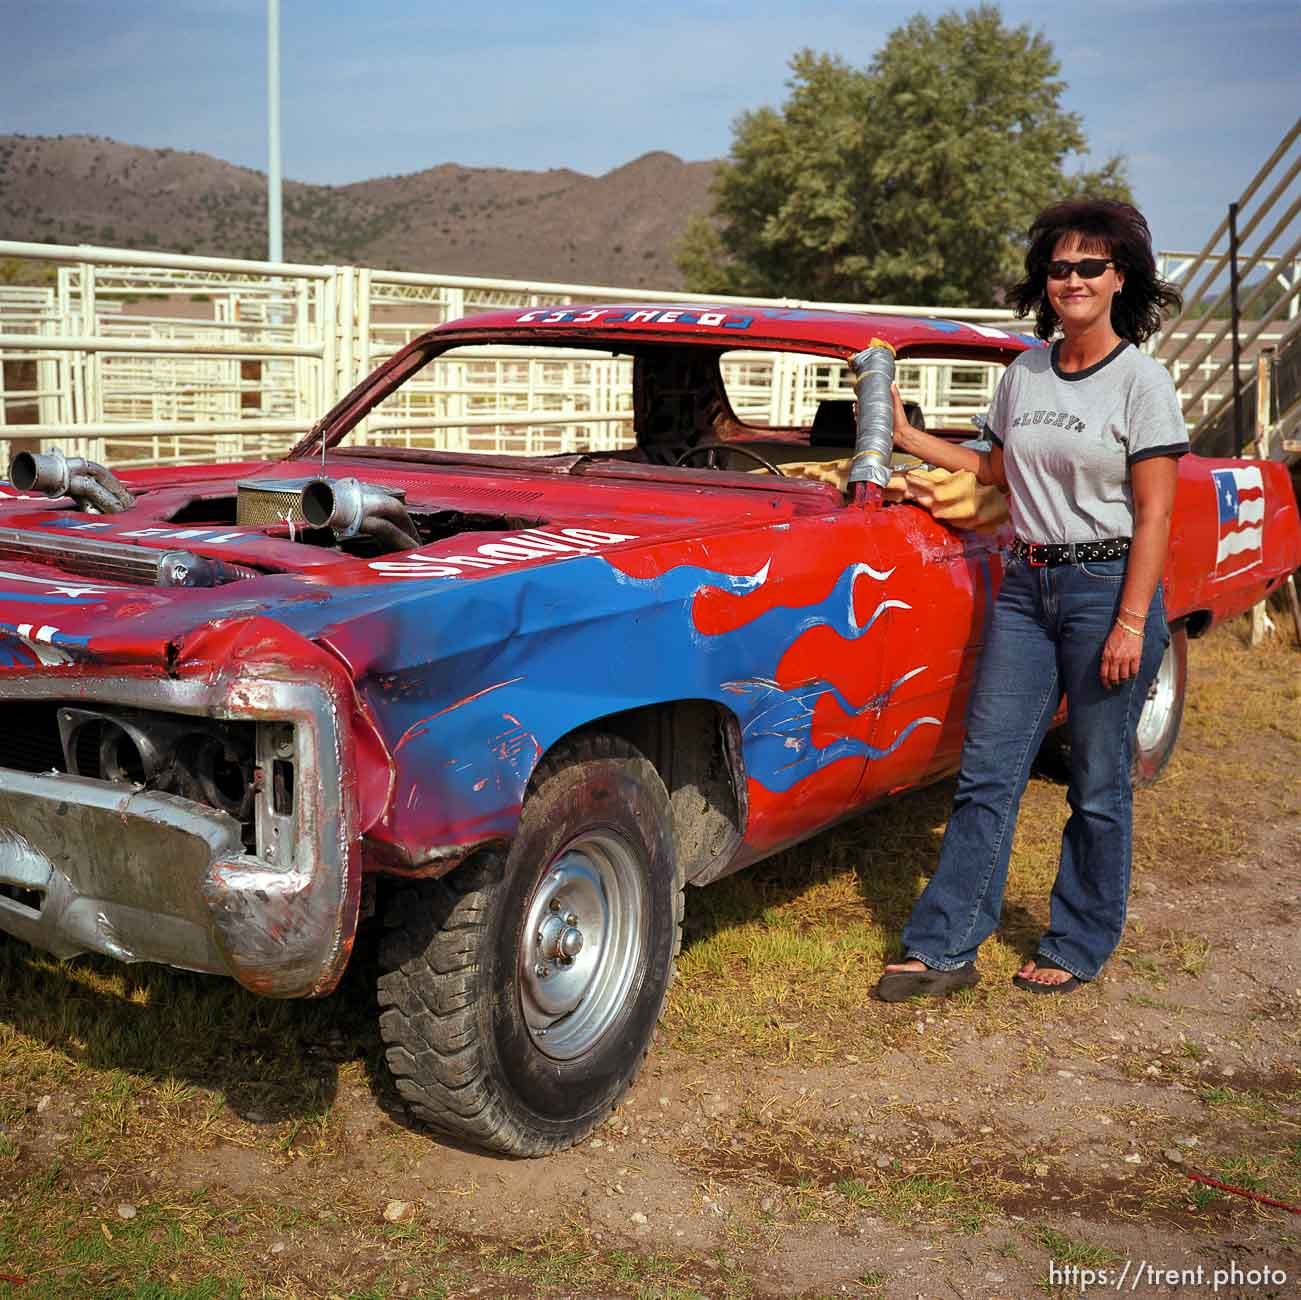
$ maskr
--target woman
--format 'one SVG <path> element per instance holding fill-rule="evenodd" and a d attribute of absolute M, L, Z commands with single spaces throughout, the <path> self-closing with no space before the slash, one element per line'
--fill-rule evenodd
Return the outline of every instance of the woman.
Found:
<path fill-rule="evenodd" d="M 1131 763 L 1137 720 L 1169 639 L 1160 589 L 1180 456 L 1189 449 L 1180 406 L 1167 370 L 1136 347 L 1159 328 L 1162 310 L 1179 304 L 1178 292 L 1157 277 L 1146 220 L 1129 204 L 1080 199 L 1042 211 L 1031 228 L 1025 277 L 1011 293 L 1019 315 L 1036 312 L 1036 334 L 1053 346 L 1022 353 L 1003 375 L 988 416 L 990 452 L 959 447 L 910 427 L 895 394 L 895 445 L 947 470 L 970 470 L 1007 493 L 1015 534 L 969 703 L 958 785 L 937 868 L 902 933 L 905 960 L 889 965 L 874 992 L 885 1001 L 976 985 L 975 953 L 999 922 L 1015 819 L 1029 770 L 1063 692 L 1067 699 L 1071 740 L 1069 807 L 1046 933 L 1012 982 L 1037 994 L 1065 993 L 1094 978 L 1120 939 L 1124 923 L 1131 862 Z"/>

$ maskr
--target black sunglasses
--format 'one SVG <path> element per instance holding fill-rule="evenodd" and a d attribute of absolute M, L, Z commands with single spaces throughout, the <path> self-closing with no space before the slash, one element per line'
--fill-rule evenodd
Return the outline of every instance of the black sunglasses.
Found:
<path fill-rule="evenodd" d="M 1046 262 L 1045 269 L 1047 278 L 1055 280 L 1067 280 L 1074 271 L 1081 279 L 1090 280 L 1101 276 L 1106 269 L 1115 265 L 1112 260 L 1101 258 L 1087 258 L 1076 261 L 1058 260 Z"/>

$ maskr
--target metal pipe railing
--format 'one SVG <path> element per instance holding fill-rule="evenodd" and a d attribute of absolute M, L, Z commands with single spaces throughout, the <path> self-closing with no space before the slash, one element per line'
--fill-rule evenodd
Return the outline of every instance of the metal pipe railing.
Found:
<path fill-rule="evenodd" d="M 274 278 L 325 280 L 331 273 L 331 268 L 306 264 L 284 263 L 112 248 L 90 245 L 73 246 L 19 241 L 0 241 L 0 256 L 6 257 L 101 266 L 176 269 L 231 273 L 246 273 L 262 281 Z"/>
<path fill-rule="evenodd" d="M 1299 157 L 1262 203 L 1256 214 L 1240 228 L 1237 235 L 1239 248 L 1248 240 L 1275 202 L 1285 194 L 1301 170 L 1301 157 Z M 1169 328 L 1172 333 L 1182 325 L 1195 304 L 1202 301 L 1206 292 L 1223 271 L 1231 256 L 1227 250 L 1217 260 L 1208 272 L 1201 285 L 1187 296 L 1187 305 Z M 1252 262 L 1253 266 L 1263 259 L 1275 260 L 1265 251 L 1297 215 L 1299 201 L 1294 201 L 1287 213 L 1261 242 L 1261 247 Z M 1222 306 L 1229 293 L 1226 288 L 1203 315 L 1201 321 L 1213 316 L 1215 311 Z M 1284 263 L 1289 259 L 1283 257 L 1276 260 Z M 1240 209 L 1243 203 L 1240 199 L 1237 205 Z M 1241 267 L 1240 274 L 1246 274 Z"/>
<path fill-rule="evenodd" d="M 11 349 L 29 351 L 40 351 L 129 354 L 151 354 L 231 357 L 245 359 L 256 359 L 270 357 L 322 357 L 322 344 L 225 343 L 190 340 L 151 339 L 126 336 L 85 335 L 80 336 L 28 335 L 0 334 L 0 351 Z"/>
<path fill-rule="evenodd" d="M 1198 428 L 1214 423 L 1233 401 L 1233 392 L 1222 396 L 1216 404 L 1202 414 L 1198 421 Z M 1301 330 L 1301 318 L 1293 327 L 1279 338 L 1278 350 L 1285 349 Z M 1262 334 L 1272 317 L 1267 319 L 1243 341 L 1242 346 L 1247 347 L 1256 341 Z M 1280 306 L 1301 293 L 1301 282 L 1297 282 L 1285 299 L 1281 300 Z M 1200 398 L 1215 381 L 1214 376 L 1196 393 L 1195 398 Z"/>
<path fill-rule="evenodd" d="M 1301 285 L 1300 279 L 1268 309 L 1263 317 L 1259 318 L 1260 324 L 1249 337 L 1248 342 L 1253 341 L 1262 333 L 1263 329 L 1275 320 L 1297 295 Z M 1231 329 L 1232 321 L 1228 318 L 1197 356 L 1187 364 L 1190 370 L 1194 370 L 1202 364 Z M 1222 367 L 1220 373 L 1212 376 L 1205 384 L 1183 402 L 1183 409 L 1186 415 L 1197 399 L 1222 376 Z M 1262 296 L 1268 286 L 1268 281 L 1262 281 L 1240 305 L 1240 310 L 1245 312 Z M 1294 256 L 1301 252 L 1301 235 L 1289 251 L 1289 256 Z"/>
<path fill-rule="evenodd" d="M 1275 167 L 1301 133 L 1301 118 L 1297 118 L 1292 127 L 1259 170 L 1237 200 L 1240 209 L 1247 205 Z M 1185 268 L 1179 277 L 1181 289 L 1185 289 L 1193 276 L 1211 255 L 1219 242 L 1227 235 L 1228 221 L 1227 216 L 1219 223 L 1203 248 L 1195 257 L 1191 265 Z M 1189 307 L 1167 327 L 1167 333 L 1172 333 L 1184 323 Z M 1217 262 L 1216 276 L 1222 271 L 1227 258 L 1227 252 Z M 1196 297 L 1188 297 L 1188 303 L 1196 302 Z M 1205 288 L 1215 279 L 1213 274 L 1212 280 L 1204 283 Z"/>
<path fill-rule="evenodd" d="M 1301 212 L 1301 196 L 1298 196 L 1264 239 L 1259 250 L 1244 263 L 1238 266 L 1237 274 L 1240 279 L 1244 278 L 1264 260 L 1270 260 L 1278 264 L 1286 264 L 1295 258 L 1301 242 L 1296 243 L 1284 254 L 1276 258 L 1264 251 L 1283 234 Z M 1226 287 L 1206 310 L 1192 329 L 1197 332 L 1209 321 L 1216 318 L 1216 313 L 1224 307 L 1230 298 L 1230 288 Z M 1177 337 L 1180 324 L 1188 314 L 1186 309 L 1164 332 L 1168 337 Z M 1187 345 L 1187 340 L 1182 348 L 1164 356 L 1163 360 L 1170 366 L 1179 359 Z M 1255 301 L 1268 284 L 1268 280 L 1263 280 L 1242 308 Z M 1193 368 L 1201 362 L 1199 358 L 1188 364 Z M 1239 248 L 1246 234 L 1240 232 Z M 1296 169 L 1301 171 L 1301 158 Z"/>
<path fill-rule="evenodd" d="M 218 421 L 188 420 L 162 428 L 159 421 L 109 421 L 43 424 L 35 423 L 4 426 L 10 437 L 28 439 L 69 440 L 84 437 L 133 440 L 142 438 L 201 435 L 210 437 L 229 434 L 233 431 L 243 434 L 285 433 L 304 433 L 308 423 L 291 419 L 250 419 L 235 421 Z"/>
<path fill-rule="evenodd" d="M 1229 217 L 1220 222 L 1208 241 L 1175 278 L 1186 298 L 1181 312 L 1164 328 L 1155 352 L 1172 371 L 1186 420 L 1195 424 L 1193 438 L 1222 417 L 1234 396 L 1211 392 L 1229 378 L 1237 392 L 1243 350 L 1260 340 L 1281 315 L 1295 316 L 1301 284 L 1301 239 L 1295 227 L 1301 210 L 1301 197 L 1293 193 L 1301 168 L 1301 155 L 1288 157 L 1301 134 L 1301 122 L 1298 118 L 1229 210 L 1237 220 L 1230 250 L 1215 252 L 1230 225 Z M 1251 318 L 1252 330 L 1242 339 L 1240 325 L 1243 315 L 1261 301 L 1275 279 L 1283 286 L 1283 294 L 1258 317 Z M 1250 290 L 1218 328 L 1211 325 L 1226 303 L 1236 295 L 1239 286 Z M 1232 330 L 1235 344 L 1232 357 L 1218 362 L 1213 357 Z M 1262 265 L 1273 272 L 1251 288 L 1245 278 Z M 1231 271 L 1229 286 L 1210 296 L 1227 265 Z M 1268 217 L 1278 213 L 1250 253 L 1245 242 L 1266 227 Z M 1271 251 L 1282 240 L 1292 241 L 1282 255 Z"/>

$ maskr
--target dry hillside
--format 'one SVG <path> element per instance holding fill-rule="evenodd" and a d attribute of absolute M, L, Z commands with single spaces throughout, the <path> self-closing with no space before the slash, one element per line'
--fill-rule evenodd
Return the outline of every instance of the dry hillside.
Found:
<path fill-rule="evenodd" d="M 566 169 L 534 172 L 444 164 L 415 173 L 330 187 L 287 181 L 284 192 L 284 247 L 287 261 L 352 263 L 422 271 L 672 288 L 681 285 L 672 252 L 691 212 L 706 209 L 713 162 L 686 162 L 667 152 L 651 152 L 598 178 Z M 200 153 L 136 147 L 101 137 L 0 135 L 0 238 L 161 249 L 211 255 L 262 258 L 266 247 L 265 175 Z"/>

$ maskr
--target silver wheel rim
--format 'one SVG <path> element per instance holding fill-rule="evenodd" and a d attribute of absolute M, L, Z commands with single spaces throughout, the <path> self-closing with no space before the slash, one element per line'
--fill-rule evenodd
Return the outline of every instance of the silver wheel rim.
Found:
<path fill-rule="evenodd" d="M 528 904 L 518 957 L 524 1019 L 536 1047 L 549 1057 L 565 1061 L 582 1055 L 598 1041 L 625 1006 L 640 967 L 644 940 L 641 919 L 646 890 L 637 855 L 623 838 L 611 830 L 587 833 L 570 843 L 548 868 Z"/>
<path fill-rule="evenodd" d="M 1159 746 L 1170 727 L 1176 703 L 1176 666 L 1173 639 L 1167 647 L 1157 673 L 1151 686 L 1137 725 L 1137 745 L 1141 753 L 1149 753 Z"/>

